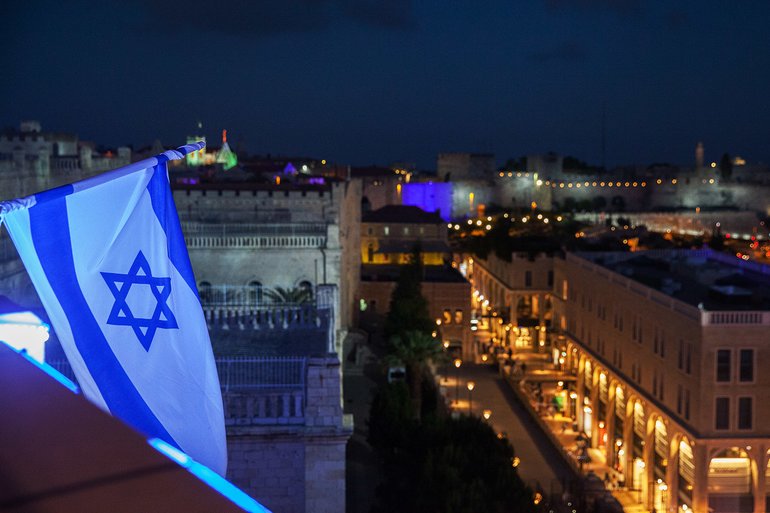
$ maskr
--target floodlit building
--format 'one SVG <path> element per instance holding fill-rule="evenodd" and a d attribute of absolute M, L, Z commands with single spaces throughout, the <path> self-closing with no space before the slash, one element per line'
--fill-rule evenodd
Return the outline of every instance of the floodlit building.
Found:
<path fill-rule="evenodd" d="M 641 503 L 658 511 L 733 512 L 766 512 L 768 463 L 770 452 L 770 405 L 762 399 L 770 384 L 770 377 L 760 370 L 770 363 L 767 343 L 770 333 L 770 280 L 767 268 L 706 250 L 625 253 L 572 254 L 554 261 L 554 321 L 561 331 L 555 343 L 563 358 L 563 369 L 577 378 L 575 385 L 569 387 L 565 410 L 574 417 L 576 424 L 624 477 L 626 487 L 638 491 Z"/>

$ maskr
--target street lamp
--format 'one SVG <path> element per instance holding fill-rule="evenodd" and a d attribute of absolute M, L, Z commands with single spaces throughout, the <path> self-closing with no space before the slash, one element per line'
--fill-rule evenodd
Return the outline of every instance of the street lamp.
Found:
<path fill-rule="evenodd" d="M 469 392 L 469 413 L 472 414 L 472 392 L 475 387 L 475 383 L 472 381 L 468 381 L 467 384 L 467 388 Z"/>
<path fill-rule="evenodd" d="M 492 410 L 488 409 L 484 409 L 482 413 L 483 418 L 488 421 L 492 414 Z"/>
<path fill-rule="evenodd" d="M 459 404 L 459 371 L 460 367 L 462 364 L 462 359 L 458 358 L 454 360 L 454 364 L 457 370 L 456 375 L 456 391 L 455 398 L 457 403 Z"/>
<path fill-rule="evenodd" d="M 448 340 L 444 340 L 443 343 L 443 348 L 445 353 L 444 358 L 444 382 L 448 381 L 448 349 L 450 344 Z"/>

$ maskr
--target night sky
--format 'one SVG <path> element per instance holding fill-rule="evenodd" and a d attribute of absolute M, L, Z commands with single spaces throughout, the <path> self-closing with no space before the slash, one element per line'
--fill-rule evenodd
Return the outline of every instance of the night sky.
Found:
<path fill-rule="evenodd" d="M 167 147 L 182 144 L 200 120 L 208 137 L 216 140 L 224 127 L 233 146 L 250 152 L 312 156 L 352 164 L 388 163 L 399 160 L 434 169 L 436 153 L 448 151 L 494 152 L 499 163 L 524 154 L 551 151 L 572 155 L 595 164 L 601 164 L 602 112 L 606 114 L 606 165 L 661 162 L 692 164 L 696 141 L 704 141 L 707 160 L 718 160 L 723 152 L 770 164 L 770 1 L 533 0 L 520 2 L 497 0 L 411 2 L 407 0 L 219 0 L 125 0 L 120 2 L 9 0 L 0 19 L 0 126 L 17 126 L 21 119 L 38 119 L 46 130 L 77 132 L 81 138 L 111 145 L 146 145 L 159 138 Z"/>

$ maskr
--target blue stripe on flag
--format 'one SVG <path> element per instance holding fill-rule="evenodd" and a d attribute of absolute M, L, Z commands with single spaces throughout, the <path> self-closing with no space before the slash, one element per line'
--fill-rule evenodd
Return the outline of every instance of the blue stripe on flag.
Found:
<path fill-rule="evenodd" d="M 48 191 L 46 199 L 28 210 L 33 243 L 41 265 L 56 297 L 60 303 L 68 319 L 76 346 L 88 368 L 111 412 L 148 436 L 161 438 L 174 446 L 178 445 L 147 405 L 133 384 L 114 354 L 83 296 L 75 271 L 66 204 L 66 194 L 51 195 L 54 191 Z"/>
<path fill-rule="evenodd" d="M 182 233 L 177 211 L 173 199 L 167 177 L 167 166 L 164 159 L 160 159 L 165 155 L 159 155 L 160 162 L 154 169 L 153 175 L 147 187 L 150 196 L 153 209 L 166 235 L 168 246 L 168 257 L 195 295 L 198 296 L 197 288 L 183 233 Z"/>

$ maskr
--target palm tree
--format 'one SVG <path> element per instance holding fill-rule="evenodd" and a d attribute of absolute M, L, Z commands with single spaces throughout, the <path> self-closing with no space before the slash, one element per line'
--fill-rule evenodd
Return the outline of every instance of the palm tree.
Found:
<path fill-rule="evenodd" d="M 276 304 L 301 304 L 310 302 L 312 299 L 312 290 L 304 287 L 289 288 L 275 287 L 275 288 L 266 290 L 264 294 L 269 300 Z"/>
<path fill-rule="evenodd" d="M 424 367 L 427 361 L 444 355 L 442 347 L 438 340 L 430 335 L 420 331 L 407 331 L 403 337 L 395 336 L 390 339 L 390 351 L 385 360 L 389 365 L 405 365 L 407 372 L 407 380 L 413 405 L 415 418 L 420 419 L 422 400 L 422 380 Z"/>

